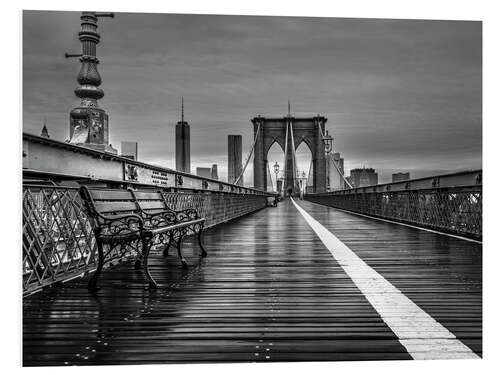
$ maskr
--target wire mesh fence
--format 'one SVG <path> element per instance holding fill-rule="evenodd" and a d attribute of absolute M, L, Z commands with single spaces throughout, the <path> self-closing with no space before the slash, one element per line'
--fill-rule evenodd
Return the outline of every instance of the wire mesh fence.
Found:
<path fill-rule="evenodd" d="M 442 188 L 389 192 L 335 192 L 309 195 L 305 198 L 316 203 L 377 217 L 385 218 L 441 231 L 478 239 L 482 239 L 482 186 L 472 186 L 474 187 Z"/>

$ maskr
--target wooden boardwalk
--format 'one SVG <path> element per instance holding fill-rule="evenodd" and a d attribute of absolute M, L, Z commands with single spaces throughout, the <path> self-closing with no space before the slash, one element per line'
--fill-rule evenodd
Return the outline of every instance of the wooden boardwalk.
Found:
<path fill-rule="evenodd" d="M 312 361 L 412 359 L 397 336 L 336 260 L 290 201 L 286 200 L 276 208 L 269 208 L 207 231 L 204 242 L 210 257 L 199 261 L 197 246 L 188 244 L 185 251 L 191 267 L 186 272 L 179 267 L 174 255 L 164 258 L 159 254 L 151 256 L 152 274 L 161 286 L 155 291 L 147 288 L 142 275 L 127 263 L 104 272 L 98 297 L 92 297 L 86 290 L 86 280 L 78 279 L 24 298 L 23 307 L 23 365 L 74 365 L 191 362 Z M 358 216 L 302 201 L 298 204 L 328 229 L 370 266 L 477 354 L 482 355 L 481 244 Z"/>

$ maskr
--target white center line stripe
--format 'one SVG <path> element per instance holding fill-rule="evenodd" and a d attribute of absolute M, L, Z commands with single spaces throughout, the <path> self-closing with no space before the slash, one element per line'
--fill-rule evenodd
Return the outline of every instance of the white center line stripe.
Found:
<path fill-rule="evenodd" d="M 458 339 L 452 333 L 424 311 L 360 258 L 333 234 L 291 199 L 294 205 L 330 252 L 335 259 L 392 331 L 396 334 L 400 342 L 414 359 L 467 359 L 480 357 Z"/>

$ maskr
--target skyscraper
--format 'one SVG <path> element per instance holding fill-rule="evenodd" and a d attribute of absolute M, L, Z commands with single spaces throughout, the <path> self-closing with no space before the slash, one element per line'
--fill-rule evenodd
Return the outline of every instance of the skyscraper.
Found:
<path fill-rule="evenodd" d="M 175 144 L 176 166 L 176 170 L 181 171 L 187 173 L 191 173 L 190 166 L 190 127 L 188 123 L 184 119 L 184 110 L 183 97 L 181 100 L 181 120 L 176 124 L 175 133 Z"/>
<path fill-rule="evenodd" d="M 241 173 L 242 169 L 242 135 L 228 135 L 228 183 L 234 183 L 238 177 Z M 238 185 L 243 186 L 243 175 L 238 182 Z"/>
<path fill-rule="evenodd" d="M 207 167 L 197 167 L 196 170 L 196 175 L 200 177 L 211 178 L 212 173 L 212 169 Z"/>
<path fill-rule="evenodd" d="M 392 176 L 392 182 L 396 182 L 405 181 L 410 179 L 410 173 L 408 172 L 404 173 L 400 172 L 396 173 L 393 173 Z"/>
<path fill-rule="evenodd" d="M 364 168 L 358 168 L 350 170 L 351 176 L 351 180 L 354 187 L 361 187 L 374 185 L 378 185 L 378 175 L 373 168 L 368 168 L 362 167 Z"/>
<path fill-rule="evenodd" d="M 217 164 L 213 164 L 211 170 L 211 178 L 217 180 L 218 180 L 218 168 Z"/>
<path fill-rule="evenodd" d="M 340 157 L 340 153 L 328 154 L 326 159 L 328 176 L 327 183 L 327 190 L 335 190 L 344 189 L 345 185 L 344 178 L 343 179 L 344 171 L 344 159 Z"/>

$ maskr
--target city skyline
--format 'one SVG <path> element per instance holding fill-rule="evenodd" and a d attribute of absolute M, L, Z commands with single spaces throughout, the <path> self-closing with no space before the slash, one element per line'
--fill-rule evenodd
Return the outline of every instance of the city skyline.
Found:
<path fill-rule="evenodd" d="M 482 114 L 481 109 L 481 23 L 466 21 L 427 21 L 318 18 L 260 17 L 117 13 L 113 22 L 99 24 L 102 40 L 97 50 L 105 95 L 100 104 L 109 113 L 110 141 L 116 147 L 123 140 L 133 140 L 141 143 L 141 160 L 175 169 L 175 125 L 181 117 L 179 98 L 184 95 L 186 103 L 186 120 L 191 124 L 191 167 L 210 165 L 218 161 L 220 179 L 227 179 L 226 138 L 228 134 L 243 134 L 243 156 L 247 155 L 252 142 L 251 118 L 259 114 L 283 117 L 287 111 L 287 99 L 292 101 L 292 115 L 310 116 L 319 113 L 328 118 L 327 127 L 334 138 L 334 151 L 344 155 L 346 171 L 364 165 L 375 168 L 380 176 L 380 182 L 389 182 L 394 171 L 410 171 L 413 178 L 435 173 L 481 167 Z M 78 63 L 64 59 L 64 52 L 78 50 L 78 12 L 24 11 L 23 108 L 24 131 L 40 135 L 45 115 L 51 139 L 68 140 L 69 111 L 79 102 L 73 94 Z M 245 174 L 245 181 L 253 181 L 251 160 Z M 310 157 L 306 153 L 301 170 L 307 169 Z"/>

